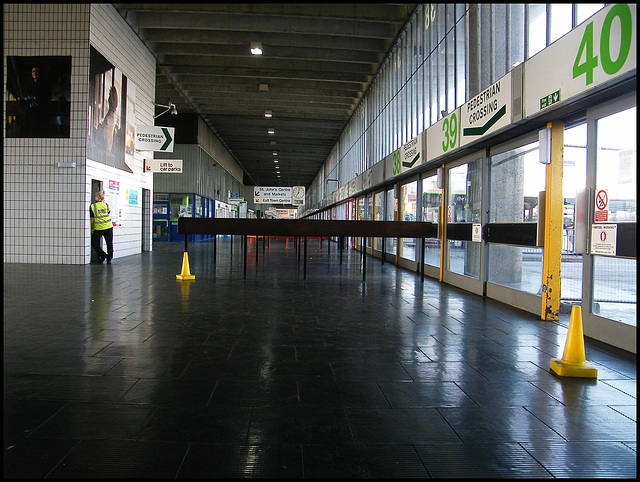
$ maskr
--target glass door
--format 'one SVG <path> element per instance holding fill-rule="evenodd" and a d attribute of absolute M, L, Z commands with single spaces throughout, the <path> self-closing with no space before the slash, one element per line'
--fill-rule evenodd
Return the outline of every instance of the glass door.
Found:
<path fill-rule="evenodd" d="M 443 229 L 440 225 L 441 218 L 442 196 L 442 190 L 439 186 L 437 172 L 426 173 L 422 180 L 421 221 L 433 223 L 438 226 L 438 233 Z M 441 240 L 437 237 L 425 239 L 425 254 L 424 258 L 425 268 L 425 274 L 438 278 L 441 261 Z"/>
<path fill-rule="evenodd" d="M 635 95 L 587 111 L 588 145 L 587 184 L 590 189 L 588 204 L 588 253 L 584 258 L 582 314 L 585 335 L 636 353 L 637 282 L 636 242 L 637 194 L 637 169 L 636 106 Z"/>
<path fill-rule="evenodd" d="M 479 236 L 473 236 L 474 232 L 479 233 L 479 227 L 482 223 L 483 187 L 483 178 L 484 154 L 476 154 L 466 158 L 467 160 L 458 161 L 446 167 L 447 190 L 446 197 L 446 226 L 445 233 L 446 241 L 445 262 L 443 280 L 478 294 L 483 294 L 483 278 L 482 274 L 484 267 L 484 243 Z"/>

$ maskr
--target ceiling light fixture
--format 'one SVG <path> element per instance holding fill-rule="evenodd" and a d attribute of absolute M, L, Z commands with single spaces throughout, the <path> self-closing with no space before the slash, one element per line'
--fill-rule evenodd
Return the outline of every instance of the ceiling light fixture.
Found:
<path fill-rule="evenodd" d="M 271 128 L 267 130 L 268 134 L 275 134 L 275 133 L 274 129 Z"/>
<path fill-rule="evenodd" d="M 271 118 L 273 115 L 271 110 L 265 110 L 264 112 L 264 116 L 268 118 Z"/>
<path fill-rule="evenodd" d="M 278 159 L 274 159 L 274 163 L 278 163 L 280 161 Z"/>
<path fill-rule="evenodd" d="M 279 154 L 275 151 L 274 150 L 272 154 L 274 155 L 272 156 L 276 156 Z"/>
<path fill-rule="evenodd" d="M 262 55 L 262 43 L 260 42 L 251 42 L 251 53 L 254 55 Z"/>
<path fill-rule="evenodd" d="M 155 106 L 165 108 L 165 110 L 153 117 L 155 119 L 161 115 L 165 114 L 166 112 L 170 112 L 172 116 L 173 115 L 178 115 L 175 104 L 169 102 L 168 105 L 158 104 L 159 103 L 154 103 Z"/>

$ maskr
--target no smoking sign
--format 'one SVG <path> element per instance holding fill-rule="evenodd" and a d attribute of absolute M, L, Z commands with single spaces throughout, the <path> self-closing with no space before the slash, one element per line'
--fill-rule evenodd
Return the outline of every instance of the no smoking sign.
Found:
<path fill-rule="evenodd" d="M 596 206 L 594 222 L 604 222 L 608 221 L 608 194 L 606 190 L 600 190 L 596 193 L 595 202 L 595 208 Z"/>

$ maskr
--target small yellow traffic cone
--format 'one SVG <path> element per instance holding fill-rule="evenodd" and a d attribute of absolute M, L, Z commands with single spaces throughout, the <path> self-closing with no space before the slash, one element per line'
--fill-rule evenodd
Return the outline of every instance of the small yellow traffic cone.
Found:
<path fill-rule="evenodd" d="M 553 372 L 559 376 L 591 378 L 597 378 L 597 368 L 592 364 L 586 361 L 585 354 L 583 328 L 582 324 L 581 307 L 573 305 L 571 314 L 570 323 L 563 356 L 562 359 L 551 359 L 550 367 Z"/>
<path fill-rule="evenodd" d="M 182 271 L 181 274 L 176 275 L 177 280 L 191 280 L 195 279 L 195 275 L 193 275 L 190 273 L 188 257 L 188 253 L 185 251 L 183 255 Z"/>

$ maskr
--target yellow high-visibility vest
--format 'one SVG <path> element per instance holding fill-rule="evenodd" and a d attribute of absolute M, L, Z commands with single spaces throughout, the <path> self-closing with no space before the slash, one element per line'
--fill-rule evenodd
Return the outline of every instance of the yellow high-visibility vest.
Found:
<path fill-rule="evenodd" d="M 113 225 L 109 214 L 110 210 L 108 204 L 101 202 L 97 202 L 91 205 L 91 209 L 94 215 L 94 225 L 93 223 L 94 230 L 105 230 L 113 227 Z"/>

